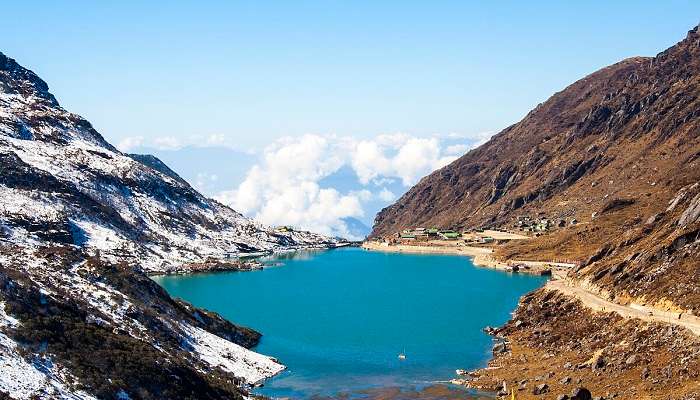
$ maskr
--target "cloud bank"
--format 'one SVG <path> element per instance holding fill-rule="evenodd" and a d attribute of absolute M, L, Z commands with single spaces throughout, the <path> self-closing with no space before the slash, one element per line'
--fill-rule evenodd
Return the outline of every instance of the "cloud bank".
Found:
<path fill-rule="evenodd" d="M 211 134 L 207 135 L 194 135 L 183 138 L 172 136 L 158 136 L 148 139 L 141 136 L 133 136 L 125 137 L 117 142 L 116 147 L 123 152 L 129 152 L 135 149 L 144 148 L 148 148 L 167 151 L 172 150 L 178 150 L 189 146 L 202 148 L 209 147 L 223 147 L 238 150 L 235 140 L 223 134 Z M 247 153 L 252 152 L 248 150 Z"/>
<path fill-rule="evenodd" d="M 219 193 L 215 198 L 240 212 L 269 225 L 288 225 L 325 234 L 362 239 L 349 230 L 346 219 L 367 217 L 367 204 L 386 206 L 397 198 L 396 194 L 386 187 L 398 180 L 405 190 L 429 173 L 450 163 L 479 141 L 481 137 L 439 137 L 421 138 L 403 134 L 380 135 L 374 138 L 359 140 L 349 137 L 325 136 L 308 134 L 300 137 L 284 137 L 263 150 L 258 162 L 248 172 L 243 182 L 235 189 Z M 339 172 L 343 168 L 351 168 L 355 176 L 355 189 L 342 192 L 338 188 L 322 185 L 321 180 Z"/>

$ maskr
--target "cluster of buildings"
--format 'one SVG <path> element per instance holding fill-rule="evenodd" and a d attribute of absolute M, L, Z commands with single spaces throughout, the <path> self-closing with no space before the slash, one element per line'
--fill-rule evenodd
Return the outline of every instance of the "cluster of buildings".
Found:
<path fill-rule="evenodd" d="M 406 229 L 396 234 L 396 239 L 399 241 L 417 241 L 440 240 L 451 240 L 449 241 L 464 240 L 465 242 L 480 243 L 490 243 L 494 241 L 494 238 L 488 236 L 475 234 L 471 232 L 460 232 L 450 229 L 428 228 L 414 228 L 412 229 Z"/>
<path fill-rule="evenodd" d="M 556 226 L 563 227 L 567 225 L 567 221 L 561 218 L 555 221 L 554 221 L 545 217 L 530 218 L 532 217 L 525 215 L 518 216 L 515 226 L 517 229 L 523 232 L 530 232 L 539 233 L 546 232 Z M 574 218 L 569 221 L 569 225 L 575 225 L 578 221 Z"/>
<path fill-rule="evenodd" d="M 516 224 L 517 229 L 524 232 L 546 232 L 552 227 L 552 223 L 549 219 L 545 218 L 532 218 L 529 216 L 524 215 L 518 217 Z"/>
<path fill-rule="evenodd" d="M 441 230 L 437 228 L 416 228 L 412 229 L 407 229 L 397 234 L 397 237 L 401 239 L 414 240 L 427 240 L 434 239 L 455 240 L 460 238 L 461 234 L 453 230 Z"/>

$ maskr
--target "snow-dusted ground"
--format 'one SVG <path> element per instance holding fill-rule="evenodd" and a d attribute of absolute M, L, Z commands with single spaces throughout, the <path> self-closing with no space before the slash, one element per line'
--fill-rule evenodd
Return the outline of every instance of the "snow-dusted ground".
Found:
<path fill-rule="evenodd" d="M 88 313 L 88 322 L 151 344 L 167 358 L 173 356 L 173 347 L 161 346 L 137 315 L 153 315 L 153 309 L 144 314 L 132 311 L 154 306 L 149 299 L 137 301 L 99 278 L 100 271 L 92 271 L 84 258 L 60 269 L 39 250 L 55 246 L 82 254 L 90 254 L 112 263 L 121 263 L 155 273 L 186 269 L 187 265 L 219 260 L 232 253 L 289 251 L 295 249 L 333 247 L 344 244 L 341 240 L 305 232 L 276 232 L 199 193 L 188 184 L 159 165 L 148 165 L 148 160 L 139 161 L 120 152 L 101 137 L 86 120 L 63 109 L 49 92 L 47 85 L 32 73 L 0 53 L 0 229 L 0 267 L 16 271 L 46 298 L 77 304 Z M 273 359 L 246 349 L 187 321 L 190 317 L 164 300 L 158 309 L 160 322 L 175 337 L 181 336 L 181 350 L 197 356 L 192 368 L 203 373 L 215 366 L 252 385 L 285 369 Z M 0 390 L 20 399 L 36 396 L 42 398 L 91 399 L 89 394 L 75 390 L 66 383 L 73 380 L 70 372 L 43 354 L 35 354 L 33 358 L 21 354 L 11 336 L 12 330 L 21 323 L 5 311 L 0 289 Z"/>
<path fill-rule="evenodd" d="M 106 283 L 89 277 L 96 273 L 85 260 L 78 262 L 68 269 L 53 267 L 48 260 L 38 256 L 31 248 L 10 252 L 0 251 L 0 266 L 21 266 L 31 279 L 33 288 L 37 289 L 44 298 L 60 302 L 69 299 L 79 299 L 88 314 L 86 322 L 99 325 L 109 330 L 117 329 L 134 338 L 153 345 L 165 358 L 173 356 L 172 349 L 162 347 L 145 326 L 131 315 L 139 307 L 131 302 L 127 293 L 123 293 Z M 22 323 L 7 313 L 0 291 L 0 392 L 6 392 L 15 399 L 43 398 L 94 399 L 90 394 L 75 389 L 70 383 L 78 381 L 67 370 L 44 354 L 36 354 L 30 361 L 18 351 L 18 344 L 8 336 L 10 330 Z M 244 384 L 251 386 L 282 371 L 285 367 L 274 359 L 254 352 L 183 320 L 173 320 L 171 315 L 160 316 L 163 325 L 169 327 L 180 336 L 180 351 L 188 352 L 200 360 L 201 364 L 191 366 L 204 374 L 208 374 L 210 368 L 218 367 L 230 374 L 241 379 Z M 0 242 L 0 250 L 5 246 Z"/>
<path fill-rule="evenodd" d="M 255 250 L 270 251 L 336 245 L 339 240 L 306 232 L 276 232 L 199 193 L 181 179 L 155 166 L 151 167 L 117 150 L 103 139 L 85 120 L 63 109 L 41 85 L 27 79 L 22 69 L 18 75 L 24 79 L 9 76 L 5 90 L 0 90 L 0 154 L 10 154 L 18 157 L 26 170 L 21 172 L 34 186 L 23 190 L 0 180 L 0 196 L 4 201 L 0 208 L 0 222 L 18 217 L 38 223 L 48 221 L 65 222 L 71 227 L 73 240 L 113 261 L 137 262 L 141 267 L 153 272 L 166 272 L 175 267 L 224 257 L 228 253 Z M 27 240 L 34 240 L 30 235 L 25 235 Z"/>
<path fill-rule="evenodd" d="M 224 370 L 244 379 L 249 384 L 255 384 L 282 371 L 286 368 L 273 358 L 253 352 L 243 347 L 221 338 L 202 329 L 182 323 L 181 328 L 188 336 L 188 342 L 195 350 L 203 361 L 212 367 L 220 367 Z"/>
<path fill-rule="evenodd" d="M 0 392 L 5 392 L 15 399 L 32 399 L 37 397 L 44 398 L 55 398 L 77 400 L 91 400 L 96 398 L 87 393 L 70 389 L 66 382 L 75 380 L 69 373 L 52 363 L 50 359 L 38 357 L 31 363 L 27 362 L 17 351 L 17 344 L 0 331 Z M 0 301 L 0 328 L 14 328 L 19 322 L 4 312 L 5 304 Z"/>

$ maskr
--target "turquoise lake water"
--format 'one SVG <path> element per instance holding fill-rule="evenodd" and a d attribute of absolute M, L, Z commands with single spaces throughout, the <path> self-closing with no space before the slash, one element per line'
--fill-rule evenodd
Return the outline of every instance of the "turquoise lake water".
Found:
<path fill-rule="evenodd" d="M 498 326 L 508 320 L 520 296 L 544 284 L 545 278 L 508 273 L 473 266 L 470 258 L 450 255 L 419 255 L 371 252 L 356 247 L 328 251 L 298 252 L 266 260 L 280 265 L 253 272 L 230 272 L 153 278 L 173 296 L 182 298 L 200 307 L 215 311 L 235 323 L 248 326 L 264 334 L 256 351 L 276 357 L 290 369 L 267 382 L 258 392 L 269 396 L 310 397 L 316 395 L 329 395 L 379 387 L 416 387 L 453 378 L 455 369 L 470 369 L 485 365 L 489 358 L 492 341 L 481 329 L 487 325 Z M 404 349 L 407 357 L 403 362 L 397 357 Z"/>

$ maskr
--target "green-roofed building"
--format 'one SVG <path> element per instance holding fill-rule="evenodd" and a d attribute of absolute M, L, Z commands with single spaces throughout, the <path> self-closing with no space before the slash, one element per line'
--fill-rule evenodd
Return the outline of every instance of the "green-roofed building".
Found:
<path fill-rule="evenodd" d="M 439 232 L 439 236 L 444 239 L 447 240 L 453 240 L 458 239 L 461 235 L 457 232 L 450 230 L 446 230 Z"/>

